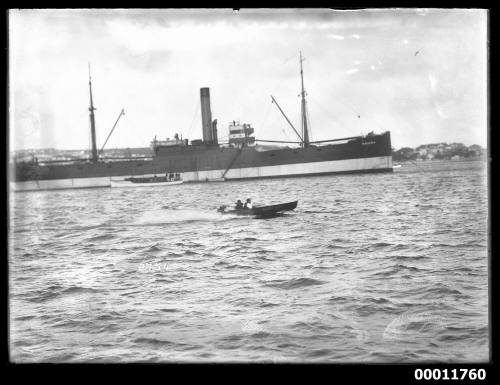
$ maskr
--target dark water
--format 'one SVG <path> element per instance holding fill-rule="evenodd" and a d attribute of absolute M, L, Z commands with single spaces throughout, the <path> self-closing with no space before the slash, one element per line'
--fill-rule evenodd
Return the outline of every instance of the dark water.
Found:
<path fill-rule="evenodd" d="M 9 240 L 10 355 L 16 362 L 243 361 L 413 362 L 418 361 L 486 361 L 489 355 L 488 330 L 488 216 L 487 175 L 484 162 L 427 162 L 418 166 L 408 163 L 391 174 L 335 176 L 201 184 L 133 189 L 96 189 L 19 193 L 10 196 L 11 225 Z M 298 209 L 286 216 L 262 220 L 216 214 L 215 207 L 251 196 L 255 205 L 299 199 Z"/>

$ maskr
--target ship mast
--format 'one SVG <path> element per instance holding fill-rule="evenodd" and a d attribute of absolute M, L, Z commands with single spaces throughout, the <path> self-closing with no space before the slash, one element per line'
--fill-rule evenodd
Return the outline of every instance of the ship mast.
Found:
<path fill-rule="evenodd" d="M 90 62 L 89 65 L 89 81 L 90 101 L 90 105 L 89 109 L 90 113 L 91 137 L 92 143 L 92 157 L 91 159 L 93 163 L 97 163 L 98 159 L 98 156 L 96 144 L 95 118 L 94 111 L 95 109 L 93 105 L 92 88 L 91 81 L 90 66 Z"/>
<path fill-rule="evenodd" d="M 303 139 L 302 146 L 306 148 L 309 144 L 309 134 L 307 124 L 307 119 L 306 102 L 305 97 L 306 93 L 304 88 L 303 71 L 302 62 L 305 60 L 302 55 L 300 51 L 300 64 L 301 86 L 301 99 L 302 97 L 301 106 L 301 110 L 302 132 L 302 137 Z"/>

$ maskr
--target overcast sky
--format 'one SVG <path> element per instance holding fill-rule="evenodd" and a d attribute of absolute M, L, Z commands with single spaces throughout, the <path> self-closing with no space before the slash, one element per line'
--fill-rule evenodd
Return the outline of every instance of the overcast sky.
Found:
<path fill-rule="evenodd" d="M 65 149 L 89 148 L 88 89 L 88 61 L 92 72 L 98 147 L 102 145 L 121 109 L 126 111 L 106 147 L 146 147 L 156 134 L 160 140 L 178 133 L 190 139 L 202 138 L 199 88 L 210 87 L 213 118 L 218 118 L 219 137 L 227 136 L 228 123 L 233 120 L 253 124 L 258 139 L 295 140 L 295 135 L 270 99 L 272 93 L 295 126 L 300 127 L 300 99 L 299 50 L 304 55 L 304 76 L 313 141 L 391 130 L 393 148 L 436 142 L 459 142 L 487 146 L 487 12 L 483 10 L 428 10 L 422 9 L 339 11 L 311 10 L 84 10 L 17 10 L 9 12 L 10 149 L 51 147 Z"/>

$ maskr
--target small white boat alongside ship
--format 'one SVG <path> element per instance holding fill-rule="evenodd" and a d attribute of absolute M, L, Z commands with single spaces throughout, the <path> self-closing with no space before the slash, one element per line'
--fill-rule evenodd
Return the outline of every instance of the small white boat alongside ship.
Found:
<path fill-rule="evenodd" d="M 182 184 L 183 182 L 182 178 L 180 173 L 167 173 L 163 176 L 159 177 L 156 175 L 150 176 L 134 177 L 130 177 L 123 179 L 110 179 L 110 186 L 113 188 L 145 187 L 160 186 L 168 186 Z"/>

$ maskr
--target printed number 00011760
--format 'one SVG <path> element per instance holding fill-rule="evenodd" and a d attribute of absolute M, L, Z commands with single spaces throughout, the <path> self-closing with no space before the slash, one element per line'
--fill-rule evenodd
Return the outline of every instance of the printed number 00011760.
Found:
<path fill-rule="evenodd" d="M 486 369 L 441 369 L 435 368 L 437 369 L 416 369 L 414 373 L 416 380 L 479 380 L 484 380 L 486 377 Z"/>

